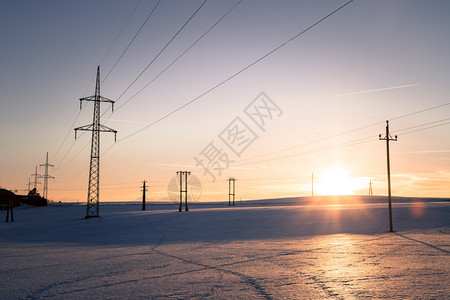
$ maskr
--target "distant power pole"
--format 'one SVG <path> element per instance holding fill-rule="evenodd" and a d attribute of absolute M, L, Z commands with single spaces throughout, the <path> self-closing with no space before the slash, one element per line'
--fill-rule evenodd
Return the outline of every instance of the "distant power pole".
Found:
<path fill-rule="evenodd" d="M 236 179 L 233 177 L 231 177 L 226 180 L 229 182 L 229 206 L 231 206 L 231 198 L 233 199 L 232 204 L 234 207 L 235 205 L 235 183 Z M 232 185 L 232 189 L 231 187 Z"/>
<path fill-rule="evenodd" d="M 48 168 L 49 166 L 54 167 L 54 166 L 48 163 L 48 153 L 47 151 L 46 158 L 46 162 L 45 164 L 41 164 L 40 166 L 44 166 L 45 170 L 44 173 L 45 171 L 44 175 L 39 177 L 44 179 L 43 192 L 43 198 L 47 199 L 48 189 L 48 178 L 50 178 L 54 179 L 55 177 L 48 175 Z"/>
<path fill-rule="evenodd" d="M 373 196 L 372 183 L 370 179 L 369 184 L 369 196 Z"/>
<path fill-rule="evenodd" d="M 14 211 L 13 213 L 14 204 L 12 198 L 8 199 L 7 207 L 6 222 L 9 222 L 9 217 L 11 217 L 11 222 L 14 222 Z"/>
<path fill-rule="evenodd" d="M 112 103 L 112 111 L 113 109 L 114 101 L 111 100 L 100 95 L 100 66 L 98 66 L 97 71 L 95 95 L 82 98 L 80 98 L 80 110 L 82 107 L 82 101 L 94 101 L 93 121 L 92 124 L 82 126 L 75 129 L 75 139 L 76 137 L 77 130 L 88 131 L 92 131 L 91 149 L 90 164 L 89 181 L 87 201 L 86 216 L 85 218 L 95 217 L 99 217 L 99 187 L 100 155 L 100 132 L 113 132 L 116 140 L 117 131 L 100 124 L 100 103 L 103 102 Z"/>
<path fill-rule="evenodd" d="M 142 188 L 141 186 L 143 193 L 143 198 L 142 207 L 142 211 L 145 211 L 146 209 L 146 193 L 147 189 L 146 185 L 146 181 L 144 179 L 143 184 Z"/>
<path fill-rule="evenodd" d="M 34 190 L 35 188 L 37 192 L 37 185 L 40 184 L 42 184 L 36 180 L 38 180 L 38 178 L 41 178 L 41 175 L 37 173 L 37 167 L 36 165 L 35 172 L 35 173 L 30 176 L 34 176 L 34 186 L 33 184 Z"/>
<path fill-rule="evenodd" d="M 393 137 L 389 134 L 389 122 L 387 119 L 386 124 L 386 135 L 383 139 L 380 134 L 379 136 L 379 140 L 386 140 L 387 160 L 387 166 L 388 186 L 388 198 L 389 212 L 389 216 L 390 232 L 393 232 L 392 214 L 391 193 L 390 171 L 390 156 L 389 145 L 389 141 L 397 141 L 397 135 L 395 135 L 395 138 L 391 138 Z"/>
<path fill-rule="evenodd" d="M 30 177 L 27 185 L 26 183 L 27 187 L 27 191 L 30 192 L 31 190 L 31 183 L 32 185 Z"/>
<path fill-rule="evenodd" d="M 312 172 L 312 197 L 314 197 L 314 176 Z"/>
<path fill-rule="evenodd" d="M 188 195 L 187 180 L 187 176 L 190 175 L 191 172 L 187 171 L 177 171 L 177 175 L 181 176 L 180 177 L 179 179 L 180 185 L 180 195 L 179 212 L 183 211 L 182 210 L 182 194 L 185 193 L 185 211 L 188 211 Z M 184 178 L 185 186 L 183 191 L 183 176 L 184 174 Z"/>

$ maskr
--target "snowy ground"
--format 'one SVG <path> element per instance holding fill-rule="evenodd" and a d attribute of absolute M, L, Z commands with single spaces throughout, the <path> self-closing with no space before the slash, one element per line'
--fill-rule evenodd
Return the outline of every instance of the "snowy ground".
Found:
<path fill-rule="evenodd" d="M 200 204 L 190 207 L 190 211 L 179 213 L 174 205 L 150 205 L 144 213 L 139 204 L 109 204 L 100 206 L 101 219 L 91 218 L 84 221 L 85 207 L 77 205 L 15 208 L 15 223 L 4 223 L 6 211 L 0 211 L 0 299 L 39 299 L 43 298 L 74 299 L 100 298 L 117 299 L 154 298 L 267 299 L 338 299 L 387 298 L 448 299 L 450 292 L 450 202 L 396 200 L 393 207 L 395 233 L 388 233 L 387 205 L 378 201 L 353 201 L 342 204 L 339 200 L 324 202 L 274 200 L 240 203 L 231 208 L 224 204 Z"/>

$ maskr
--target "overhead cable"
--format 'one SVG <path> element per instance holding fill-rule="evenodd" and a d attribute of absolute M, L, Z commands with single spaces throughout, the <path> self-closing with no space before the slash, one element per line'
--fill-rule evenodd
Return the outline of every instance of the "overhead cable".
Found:
<path fill-rule="evenodd" d="M 156 124 L 186 107 L 195 102 L 216 89 L 239 75 L 261 61 L 277 51 L 308 31 L 327 19 L 354 1 L 355 0 L 350 0 L 336 9 L 297 34 L 292 37 L 285 42 L 275 48 L 262 56 L 245 67 L 227 78 L 214 86 L 195 98 L 191 100 L 174 110 L 161 117 L 148 125 L 118 140 L 118 142 L 122 141 Z M 122 92 L 121 96 L 124 94 Z"/>

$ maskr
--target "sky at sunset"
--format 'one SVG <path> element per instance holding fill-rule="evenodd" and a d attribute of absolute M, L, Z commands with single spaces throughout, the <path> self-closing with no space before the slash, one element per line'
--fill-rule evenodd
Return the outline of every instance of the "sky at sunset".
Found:
<path fill-rule="evenodd" d="M 379 133 L 384 137 L 388 119 L 391 136 L 399 139 L 390 143 L 392 194 L 396 196 L 450 197 L 450 34 L 450 1 L 356 0 L 330 15 L 348 1 L 172 0 L 129 0 L 61 1 L 2 0 L 0 4 L 1 49 L 0 54 L 0 186 L 24 194 L 36 166 L 42 176 L 47 151 L 51 163 L 48 198 L 55 201 L 85 202 L 87 195 L 91 136 L 89 132 L 74 134 L 74 128 L 92 123 L 93 102 L 84 102 L 81 112 L 79 98 L 94 95 L 96 67 L 101 69 L 101 95 L 116 102 L 112 114 L 110 104 L 101 103 L 101 123 L 118 131 L 116 143 L 112 133 L 101 133 L 100 202 L 140 200 L 142 180 L 148 181 L 148 201 L 165 201 L 177 191 L 176 171 L 191 171 L 190 186 L 202 196 L 197 201 L 228 201 L 228 177 L 236 178 L 236 200 L 312 195 L 312 174 L 314 174 L 314 195 L 337 194 L 368 194 L 370 181 L 375 195 L 387 195 L 386 142 L 379 140 Z"/>

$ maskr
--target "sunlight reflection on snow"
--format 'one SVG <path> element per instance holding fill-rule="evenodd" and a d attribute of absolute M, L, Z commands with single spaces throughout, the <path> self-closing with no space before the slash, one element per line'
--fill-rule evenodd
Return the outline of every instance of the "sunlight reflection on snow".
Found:
<path fill-rule="evenodd" d="M 314 240 L 316 247 L 323 250 L 317 252 L 320 263 L 319 266 L 319 273 L 322 274 L 322 279 L 329 288 L 330 294 L 328 295 L 332 297 L 340 295 L 349 294 L 343 290 L 350 288 L 347 284 L 356 278 L 362 278 L 368 270 L 364 268 L 365 265 L 361 263 L 368 255 L 362 252 L 362 249 L 357 246 L 358 241 L 354 239 L 352 235 L 340 234 L 334 235 L 325 235 L 315 239 Z"/>
<path fill-rule="evenodd" d="M 421 218 L 424 214 L 426 209 L 426 205 L 424 201 L 420 199 L 415 199 L 413 200 L 413 204 L 410 208 L 410 211 L 411 215 L 415 218 Z"/>

